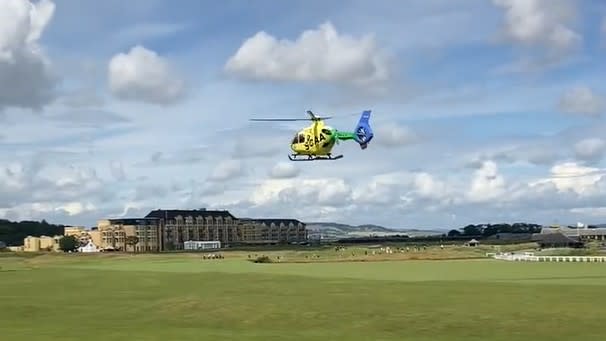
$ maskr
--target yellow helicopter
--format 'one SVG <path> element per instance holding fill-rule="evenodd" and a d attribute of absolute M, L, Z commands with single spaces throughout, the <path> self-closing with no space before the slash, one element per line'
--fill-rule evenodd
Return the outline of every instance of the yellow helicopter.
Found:
<path fill-rule="evenodd" d="M 251 119 L 251 121 L 313 121 L 311 125 L 298 131 L 291 142 L 290 147 L 294 153 L 288 156 L 291 161 L 337 160 L 343 157 L 343 155 L 332 156 L 332 150 L 335 144 L 340 141 L 349 140 L 354 140 L 359 144 L 361 149 L 366 149 L 374 135 L 369 122 L 371 110 L 367 110 L 363 111 L 357 124 L 353 132 L 344 131 L 340 131 L 324 124 L 324 120 L 332 118 L 331 116 L 323 117 L 318 116 L 308 109 L 306 113 L 311 117 L 306 119 L 302 118 L 261 118 Z"/>

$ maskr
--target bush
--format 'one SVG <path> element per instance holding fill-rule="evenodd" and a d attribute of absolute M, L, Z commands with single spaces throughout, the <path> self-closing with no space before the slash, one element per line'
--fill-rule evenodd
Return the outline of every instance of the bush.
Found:
<path fill-rule="evenodd" d="M 270 257 L 266 256 L 260 256 L 253 260 L 251 260 L 255 263 L 273 263 L 273 262 Z"/>

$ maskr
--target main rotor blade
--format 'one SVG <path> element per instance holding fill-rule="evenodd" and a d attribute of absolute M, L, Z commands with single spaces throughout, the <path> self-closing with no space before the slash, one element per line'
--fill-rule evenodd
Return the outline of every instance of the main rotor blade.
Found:
<path fill-rule="evenodd" d="M 259 118 L 255 119 L 250 119 L 250 121 L 309 121 L 312 119 L 306 118 L 307 119 L 295 118 Z"/>

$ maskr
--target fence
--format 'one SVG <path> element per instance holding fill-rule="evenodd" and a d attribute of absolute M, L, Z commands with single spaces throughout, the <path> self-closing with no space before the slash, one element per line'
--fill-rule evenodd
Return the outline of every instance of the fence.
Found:
<path fill-rule="evenodd" d="M 531 253 L 520 254 L 502 253 L 497 254 L 493 253 L 490 253 L 486 255 L 491 256 L 496 259 L 500 260 L 515 261 L 522 261 L 545 262 L 602 262 L 606 263 L 606 256 L 538 256 Z"/>

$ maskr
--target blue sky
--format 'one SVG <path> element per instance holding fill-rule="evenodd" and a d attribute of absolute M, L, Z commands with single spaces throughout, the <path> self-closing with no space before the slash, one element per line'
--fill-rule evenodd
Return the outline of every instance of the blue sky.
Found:
<path fill-rule="evenodd" d="M 603 80 L 606 67 L 606 4 L 601 1 L 534 0 L 294 1 L 283 3 L 272 1 L 181 1 L 149 0 L 143 1 L 11 0 L 0 3 L 0 75 L 0 217 L 11 219 L 44 219 L 59 223 L 94 226 L 99 218 L 140 216 L 155 208 L 225 208 L 242 217 L 291 217 L 307 221 L 336 221 L 355 224 L 375 223 L 393 227 L 448 228 L 483 222 L 606 223 L 606 197 L 604 119 L 606 91 Z M 289 142 L 302 123 L 250 123 L 249 117 L 304 117 L 307 109 L 336 117 L 326 123 L 341 130 L 352 130 L 362 110 L 371 109 L 375 139 L 365 151 L 353 143 L 342 143 L 335 148 L 345 157 L 335 162 L 293 163 L 288 160 Z"/>

